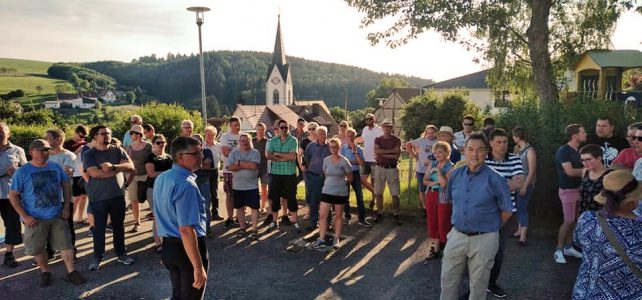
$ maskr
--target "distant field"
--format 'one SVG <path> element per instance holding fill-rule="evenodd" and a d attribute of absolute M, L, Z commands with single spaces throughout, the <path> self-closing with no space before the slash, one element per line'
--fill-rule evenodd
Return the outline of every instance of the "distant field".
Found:
<path fill-rule="evenodd" d="M 36 104 L 55 96 L 55 86 L 67 81 L 51 78 L 47 76 L 47 70 L 53 63 L 40 61 L 4 58 L 0 58 L 0 67 L 13 68 L 16 72 L 8 75 L 0 75 L 0 94 L 4 94 L 17 89 L 21 89 L 26 92 L 26 96 L 17 100 L 24 106 L 32 103 Z M 35 86 L 41 86 L 43 89 L 40 93 Z"/>

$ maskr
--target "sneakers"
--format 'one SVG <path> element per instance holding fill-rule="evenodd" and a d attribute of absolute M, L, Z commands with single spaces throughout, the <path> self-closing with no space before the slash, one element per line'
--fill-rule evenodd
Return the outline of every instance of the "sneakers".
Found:
<path fill-rule="evenodd" d="M 371 218 L 371 222 L 376 223 L 381 223 L 383 220 L 383 214 L 379 214 L 381 213 L 377 214 L 376 216 Z"/>
<path fill-rule="evenodd" d="M 560 250 L 556 250 L 554 254 L 554 259 L 556 263 L 561 264 L 566 264 L 566 260 L 565 260 L 563 252 Z"/>
<path fill-rule="evenodd" d="M 17 261 L 15 259 L 13 255 L 9 255 L 5 254 L 3 265 L 9 268 L 15 268 L 19 265 Z"/>
<path fill-rule="evenodd" d="M 231 228 L 233 226 L 234 222 L 233 223 L 232 219 L 227 219 L 224 224 L 224 227 L 227 228 Z"/>
<path fill-rule="evenodd" d="M 118 256 L 118 257 L 117 261 L 123 264 L 124 265 L 130 265 L 134 263 L 135 261 L 134 259 L 129 256 L 125 255 L 121 255 L 123 256 Z"/>
<path fill-rule="evenodd" d="M 89 237 L 93 237 L 94 233 L 94 227 L 89 227 L 88 231 L 88 235 Z"/>
<path fill-rule="evenodd" d="M 281 220 L 281 224 L 284 225 L 288 226 L 292 226 L 293 224 L 289 218 L 288 216 L 282 216 Z"/>
<path fill-rule="evenodd" d="M 89 271 L 95 271 L 99 269 L 102 261 L 102 258 L 92 257 L 92 260 L 89 265 L 88 268 Z"/>
<path fill-rule="evenodd" d="M 65 280 L 73 284 L 78 285 L 86 283 L 86 279 L 76 270 L 75 270 L 70 273 L 68 273 Z"/>
<path fill-rule="evenodd" d="M 302 228 L 298 222 L 294 222 L 292 226 L 294 230 L 298 233 L 302 233 Z"/>
<path fill-rule="evenodd" d="M 335 238 L 337 239 L 334 239 L 332 243 L 332 247 L 335 249 L 339 249 L 340 247 L 340 242 L 339 238 Z"/>
<path fill-rule="evenodd" d="M 42 272 L 41 274 L 40 283 L 40 287 L 48 287 L 51 285 L 52 277 L 51 273 L 49 272 Z"/>
<path fill-rule="evenodd" d="M 113 232 L 113 226 L 112 224 L 108 224 L 107 226 L 106 224 L 105 231 L 108 232 Z"/>
<path fill-rule="evenodd" d="M 276 222 L 271 222 L 267 230 L 267 232 L 270 232 L 274 230 L 278 229 L 278 226 Z"/>
<path fill-rule="evenodd" d="M 138 224 L 134 224 L 134 225 L 130 232 L 133 233 L 137 233 L 139 230 L 140 225 Z"/>
<path fill-rule="evenodd" d="M 270 212 L 270 214 L 268 214 L 266 218 L 263 222 L 263 226 L 267 226 L 271 223 L 273 222 L 273 216 Z"/>
<path fill-rule="evenodd" d="M 358 224 L 359 225 L 365 228 L 369 228 L 372 227 L 372 224 L 365 220 L 361 220 L 363 221 L 359 221 Z"/>
<path fill-rule="evenodd" d="M 318 250 L 325 249 L 326 245 L 325 241 L 321 239 L 317 239 L 312 245 L 312 248 Z"/>
<path fill-rule="evenodd" d="M 399 216 L 398 215 L 394 215 L 393 218 L 395 224 L 398 225 L 402 225 L 402 223 Z"/>
<path fill-rule="evenodd" d="M 572 247 L 566 248 L 564 248 L 563 253 L 565 256 L 569 256 L 581 259 L 582 257 L 582 253 L 581 253 L 571 246 Z"/>
<path fill-rule="evenodd" d="M 503 289 L 496 284 L 489 284 L 487 288 L 487 292 L 491 293 L 493 295 L 497 298 L 505 298 L 506 296 L 506 295 Z"/>

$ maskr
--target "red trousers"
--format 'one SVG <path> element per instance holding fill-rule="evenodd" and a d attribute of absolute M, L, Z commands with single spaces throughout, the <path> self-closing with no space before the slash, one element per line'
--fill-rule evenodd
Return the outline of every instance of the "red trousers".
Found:
<path fill-rule="evenodd" d="M 445 204 L 439 203 L 439 191 L 426 191 L 426 208 L 428 236 L 429 238 L 436 239 L 441 243 L 446 243 L 448 233 L 451 229 L 451 224 L 452 204 Z"/>

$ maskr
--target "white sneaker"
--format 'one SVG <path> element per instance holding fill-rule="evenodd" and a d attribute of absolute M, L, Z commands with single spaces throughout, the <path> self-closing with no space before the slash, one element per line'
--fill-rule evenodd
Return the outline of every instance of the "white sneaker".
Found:
<path fill-rule="evenodd" d="M 582 257 L 582 253 L 581 253 L 574 248 L 572 247 L 568 248 L 566 248 L 563 250 L 563 254 L 566 256 L 569 256 L 581 259 Z"/>
<path fill-rule="evenodd" d="M 566 260 L 565 260 L 563 252 L 560 250 L 556 250 L 554 254 L 554 259 L 556 263 L 561 264 L 566 264 Z"/>

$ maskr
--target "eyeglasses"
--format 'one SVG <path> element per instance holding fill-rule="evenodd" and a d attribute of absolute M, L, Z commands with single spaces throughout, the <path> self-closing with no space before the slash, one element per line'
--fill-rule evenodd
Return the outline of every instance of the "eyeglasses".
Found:
<path fill-rule="evenodd" d="M 463 123 L 464 126 L 473 126 L 473 123 Z"/>
<path fill-rule="evenodd" d="M 113 134 L 110 132 L 99 132 L 98 134 L 103 136 L 107 136 Z"/>
<path fill-rule="evenodd" d="M 338 126 L 342 127 L 347 127 L 347 125 L 341 124 L 341 125 Z"/>
<path fill-rule="evenodd" d="M 634 141 L 642 141 L 642 136 L 631 136 L 631 140 Z"/>
<path fill-rule="evenodd" d="M 289 129 L 288 128 L 287 126 L 283 126 L 281 127 L 280 128 L 280 129 L 285 130 Z"/>
<path fill-rule="evenodd" d="M 142 135 L 142 134 L 137 132 L 131 131 L 128 133 L 131 135 L 137 134 L 138 135 Z"/>
<path fill-rule="evenodd" d="M 163 145 L 167 142 L 163 141 L 158 141 L 154 143 L 157 145 Z"/>

